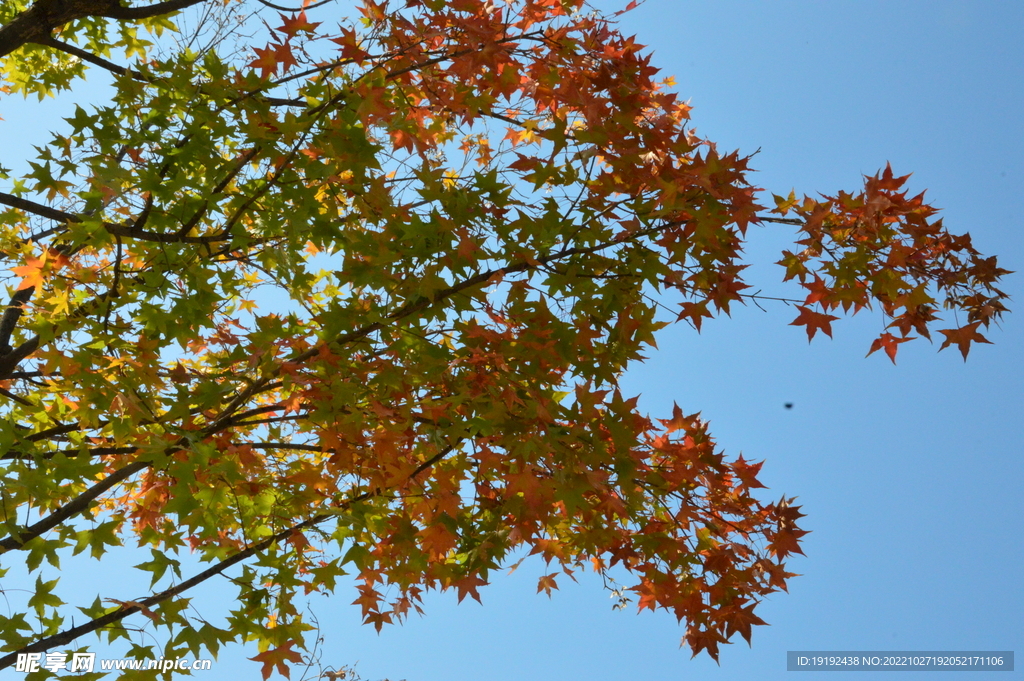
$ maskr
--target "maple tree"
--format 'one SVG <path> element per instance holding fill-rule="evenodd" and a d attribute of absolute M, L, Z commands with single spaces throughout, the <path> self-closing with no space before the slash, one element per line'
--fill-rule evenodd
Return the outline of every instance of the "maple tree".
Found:
<path fill-rule="evenodd" d="M 495 571 L 524 555 L 537 555 L 555 570 L 539 578 L 538 593 L 582 568 L 626 580 L 641 609 L 669 609 L 685 626 L 685 643 L 714 657 L 736 632 L 749 642 L 759 601 L 787 585 L 786 557 L 800 551 L 799 506 L 757 499 L 759 464 L 723 456 L 698 413 L 651 420 L 617 389 L 618 378 L 654 341 L 665 305 L 692 327 L 746 299 L 741 248 L 749 224 L 784 223 L 799 230 L 796 248 L 781 255 L 785 276 L 807 290 L 793 324 L 830 335 L 836 312 L 879 311 L 888 325 L 869 348 L 895 359 L 899 345 L 942 325 L 941 308 L 953 313 L 953 326 L 936 329 L 964 354 L 1005 310 L 997 262 L 945 228 L 921 195 L 910 197 L 888 165 L 858 191 L 815 199 L 777 196 L 769 210 L 746 178 L 748 156 L 720 151 L 688 126 L 689 112 L 637 42 L 577 0 L 361 0 L 356 22 L 340 21 L 331 1 L 295 8 L 236 0 L 182 0 L 130 5 L 111 0 L 8 0 L 0 10 L 0 77 L 5 96 L 55 94 L 99 73 L 112 79 L 110 103 L 78 105 L 21 176 L 0 168 L 0 237 L 10 300 L 0 324 L 2 562 L 18 559 L 36 584 L 21 608 L 0 617 L 0 668 L 14 664 L 18 654 L 82 648 L 89 633 L 128 640 L 130 656 L 154 656 L 125 623 L 132 618 L 163 634 L 165 659 L 216 652 L 227 643 L 256 642 L 264 679 L 301 661 L 310 624 L 295 604 L 304 593 L 333 592 L 340 576 L 355 574 L 363 618 L 378 628 L 418 611 L 426 590 L 450 590 L 476 599 Z M 49 576 L 85 551 L 99 559 L 126 543 L 152 556 L 135 568 L 151 575 L 149 595 L 107 593 L 72 604 Z M 220 574 L 237 588 L 237 607 L 217 623 L 186 615 L 190 590 Z"/>

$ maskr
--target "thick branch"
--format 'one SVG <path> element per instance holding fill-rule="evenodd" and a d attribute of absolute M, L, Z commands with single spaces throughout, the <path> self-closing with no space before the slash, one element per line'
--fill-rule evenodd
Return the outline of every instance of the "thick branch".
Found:
<path fill-rule="evenodd" d="M 313 4 L 295 8 L 296 7 L 286 7 L 272 3 L 267 0 L 258 0 L 264 5 L 273 9 L 284 12 L 298 12 L 319 7 L 334 1 L 332 0 L 322 0 Z"/>
<path fill-rule="evenodd" d="M 13 450 L 6 453 L 0 456 L 0 460 L 11 460 L 20 459 L 24 460 L 43 459 L 41 460 L 51 459 L 57 455 L 72 456 L 77 456 L 82 454 L 82 450 L 75 448 L 71 449 L 56 450 L 37 455 L 29 454 Z M 133 454 L 139 450 L 135 447 L 97 447 L 86 450 L 85 454 L 91 457 Z"/>
<path fill-rule="evenodd" d="M 6 25 L 0 28 L 0 58 L 29 43 L 45 44 L 55 30 L 74 20 L 92 16 L 126 20 L 135 20 L 149 18 L 177 11 L 208 0 L 175 0 L 142 7 L 122 7 L 117 0 L 37 0 L 26 10 L 22 12 Z"/>
<path fill-rule="evenodd" d="M 71 214 L 55 209 L 45 205 L 6 193 L 0 192 L 0 203 L 21 210 L 43 217 L 62 222 L 79 222 L 80 218 Z"/>
<path fill-rule="evenodd" d="M 191 236 L 173 233 L 162 233 L 138 230 L 130 226 L 107 223 L 103 223 L 106 231 L 112 235 L 126 238 L 165 244 L 174 243 L 207 244 L 221 243 L 231 239 L 230 235 L 222 231 L 217 233 L 204 236 Z"/>
<path fill-rule="evenodd" d="M 785 224 L 796 225 L 804 225 L 806 220 L 790 218 L 777 218 L 765 216 L 756 216 L 753 221 L 756 222 L 768 222 Z"/>
<path fill-rule="evenodd" d="M 30 300 L 35 290 L 34 285 L 15 292 L 12 297 L 0 320 L 0 356 L 5 355 L 11 352 L 10 340 L 22 314 L 24 305 Z"/>
<path fill-rule="evenodd" d="M 6 380 L 20 363 L 24 359 L 33 353 L 38 349 L 40 341 L 40 337 L 36 335 L 21 344 L 16 348 L 5 354 L 0 354 L 0 380 Z"/>
<path fill-rule="evenodd" d="M 128 225 L 108 223 L 104 223 L 104 227 L 108 233 L 115 236 L 159 243 L 180 243 L 211 244 L 230 240 L 230 235 L 223 231 L 218 233 L 205 236 L 189 236 L 181 234 L 171 234 L 146 231 Z M 81 217 L 28 200 L 8 194 L 0 192 L 0 203 L 43 217 L 67 223 L 77 223 L 82 221 Z"/>
<path fill-rule="evenodd" d="M 209 0 L 169 0 L 169 1 L 153 5 L 137 7 L 124 7 L 116 6 L 106 11 L 97 13 L 97 15 L 109 18 L 127 20 L 134 20 L 150 18 L 178 11 Z"/>

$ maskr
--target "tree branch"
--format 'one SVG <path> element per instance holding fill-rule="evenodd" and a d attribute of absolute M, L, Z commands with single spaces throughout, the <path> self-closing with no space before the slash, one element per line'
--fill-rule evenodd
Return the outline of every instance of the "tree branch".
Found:
<path fill-rule="evenodd" d="M 484 283 L 495 277 L 536 269 L 542 265 L 570 256 L 590 254 L 626 242 L 625 240 L 614 240 L 588 247 L 565 248 L 556 253 L 491 270 L 478 274 L 448 288 L 437 291 L 429 298 L 421 298 L 409 302 L 386 317 L 383 321 L 375 322 L 320 344 L 286 361 L 288 363 L 302 363 L 316 356 L 326 347 L 332 344 L 343 345 L 366 337 L 375 332 L 384 328 L 387 322 L 396 321 L 422 311 L 451 296 Z M 268 383 L 279 374 L 283 365 L 278 365 L 252 383 L 233 398 L 214 421 L 212 427 L 219 428 L 221 424 L 229 422 L 234 411 L 255 395 L 265 391 Z M 676 220 L 635 232 L 629 239 L 644 238 L 677 226 L 681 223 Z"/>
<path fill-rule="evenodd" d="M 177 11 L 209 0 L 175 0 L 142 7 L 122 7 L 117 0 L 37 0 L 29 7 L 0 29 L 0 57 L 4 57 L 28 43 L 46 44 L 54 30 L 70 22 L 91 16 L 127 20 L 145 19 Z"/>
<path fill-rule="evenodd" d="M 124 20 L 134 20 L 150 18 L 178 11 L 209 0 L 170 0 L 159 4 L 137 7 L 125 7 L 115 6 L 103 12 L 97 12 L 96 16 Z"/>
<path fill-rule="evenodd" d="M 298 12 L 319 7 L 334 1 L 335 0 L 322 0 L 313 4 L 297 8 L 286 7 L 272 3 L 267 0 L 258 0 L 262 4 L 273 9 L 284 12 Z"/>
<path fill-rule="evenodd" d="M 778 218 L 763 216 L 755 216 L 753 222 L 768 222 L 795 225 L 801 225 L 805 224 L 805 220 L 788 218 Z"/>
<path fill-rule="evenodd" d="M 278 542 L 286 539 L 296 532 L 302 531 L 336 515 L 332 513 L 319 515 L 288 528 L 242 551 L 199 573 L 177 585 L 143 600 L 136 601 L 137 605 L 123 606 L 117 610 L 78 626 L 39 640 L 19 650 L 0 658 L 0 669 L 10 666 L 16 661 L 19 654 L 47 651 L 55 647 L 65 645 L 79 637 L 115 623 L 147 608 L 157 605 L 201 583 Z M 372 495 L 368 492 L 348 502 L 360 501 Z"/>
<path fill-rule="evenodd" d="M 0 460 L 11 460 L 16 459 L 27 460 L 37 458 L 45 460 L 50 459 L 59 454 L 67 456 L 77 456 L 81 454 L 81 449 L 70 449 L 56 450 L 37 455 L 28 454 L 16 451 L 10 451 L 0 456 Z M 86 454 L 91 457 L 102 456 L 131 454 L 137 452 L 139 448 L 133 447 L 97 447 L 86 450 Z"/>
<path fill-rule="evenodd" d="M 73 45 L 61 41 L 51 37 L 44 40 L 37 41 L 37 43 L 66 53 L 118 75 L 124 75 L 129 74 L 133 77 L 139 80 L 149 82 L 142 75 L 130 69 L 128 69 Z"/>
<path fill-rule="evenodd" d="M 230 236 L 223 231 L 218 233 L 205 236 L 189 236 L 182 234 L 171 234 L 146 231 L 137 229 L 132 225 L 108 223 L 103 223 L 107 232 L 115 236 L 159 243 L 178 243 L 211 244 L 230 240 Z M 80 217 L 25 199 L 8 194 L 0 192 L 0 203 L 43 217 L 63 222 L 78 223 L 83 221 Z"/>
<path fill-rule="evenodd" d="M 17 531 L 0 541 L 0 555 L 14 549 L 23 549 L 28 542 L 55 527 L 71 517 L 85 510 L 94 499 L 107 490 L 136 473 L 150 466 L 148 461 L 136 461 L 107 476 L 104 480 L 97 483 L 55 512 L 21 531 Z"/>
<path fill-rule="evenodd" d="M 14 293 L 0 320 L 0 357 L 12 352 L 10 341 L 19 320 L 22 314 L 24 305 L 30 300 L 35 290 L 35 286 L 29 286 Z"/>
<path fill-rule="evenodd" d="M 2 192 L 0 192 L 0 204 L 4 204 L 20 210 L 23 210 L 41 217 L 47 218 L 61 222 L 81 222 L 80 218 L 71 214 L 26 199 Z"/>
<path fill-rule="evenodd" d="M 79 637 L 118 622 L 134 614 L 168 600 L 204 582 L 210 578 L 303 530 L 308 529 L 336 516 L 358 502 L 382 495 L 386 490 L 377 488 L 356 496 L 340 504 L 337 509 L 327 513 L 323 513 L 291 526 L 256 544 L 251 546 L 197 574 L 177 585 L 147 598 L 135 601 L 136 605 L 124 606 L 115 611 L 94 619 L 86 623 L 42 639 L 0 658 L 0 669 L 10 666 L 16 661 L 19 654 L 42 652 L 67 644 Z M 411 480 L 455 450 L 460 441 L 444 447 L 437 454 L 421 464 L 406 480 Z"/>

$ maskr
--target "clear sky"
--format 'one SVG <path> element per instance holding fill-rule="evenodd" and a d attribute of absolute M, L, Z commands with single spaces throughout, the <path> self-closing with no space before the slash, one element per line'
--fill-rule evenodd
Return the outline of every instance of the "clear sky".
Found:
<path fill-rule="evenodd" d="M 835 339 L 817 338 L 809 346 L 803 329 L 787 325 L 797 313 L 781 304 L 766 303 L 705 324 L 700 336 L 684 325 L 666 329 L 650 359 L 627 374 L 624 389 L 655 417 L 668 417 L 675 400 L 688 413 L 700 410 L 726 453 L 765 462 L 761 477 L 771 497 L 797 495 L 805 513 L 805 556 L 792 559 L 790 593 L 776 595 L 758 611 L 772 626 L 755 628 L 751 649 L 741 639 L 722 650 L 721 665 L 677 647 L 683 630 L 670 615 L 613 611 L 606 591 L 585 576 L 577 586 L 563 580 L 553 598 L 533 594 L 544 565 L 530 562 L 481 591 L 484 606 L 443 594 L 427 598 L 427 615 L 378 633 L 362 625 L 350 591 L 311 602 L 322 629 L 325 664 L 352 664 L 367 678 L 418 681 L 786 679 L 786 650 L 1024 650 L 1024 434 L 1024 320 L 1021 309 L 987 334 L 994 345 L 975 345 L 966 364 L 953 348 L 940 353 L 924 340 L 902 345 L 896 367 L 881 353 L 863 357 L 884 319 L 869 312 L 833 325 Z M 725 150 L 757 151 L 754 182 L 776 194 L 851 191 L 889 161 L 898 175 L 912 172 L 911 191 L 925 190 L 954 232 L 970 231 L 980 251 L 999 255 L 1002 267 L 1024 272 L 1024 4 L 1013 2 L 762 2 L 649 0 L 621 18 L 621 29 L 652 49 L 655 63 L 691 104 L 695 129 Z M 751 277 L 766 295 L 792 295 L 774 262 L 793 237 L 786 225 L 751 229 Z M 14 166 L 24 139 L 46 137 L 31 127 L 31 106 L 1 102 L 0 165 Z M 209 678 L 258 679 L 258 665 L 242 661 L 250 652 L 223 655 Z M 1008 276 L 1004 286 L 1020 307 L 1022 274 Z M 594 2 L 607 12 L 623 8 L 627 0 Z M 981 678 L 981 673 L 962 672 L 956 679 Z"/>

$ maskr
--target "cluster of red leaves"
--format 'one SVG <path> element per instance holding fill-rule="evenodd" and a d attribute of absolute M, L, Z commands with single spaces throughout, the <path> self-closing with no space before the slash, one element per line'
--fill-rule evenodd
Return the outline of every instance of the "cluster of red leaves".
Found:
<path fill-rule="evenodd" d="M 786 214 L 790 209 L 804 220 L 799 229 L 805 237 L 796 242 L 805 247 L 800 253 L 785 252 L 781 263 L 787 270 L 786 279 L 797 278 L 809 293 L 794 324 L 805 326 L 810 340 L 819 329 L 831 336 L 830 323 L 838 317 L 826 313 L 837 308 L 856 313 L 877 303 L 890 321 L 885 331 L 873 342 L 868 355 L 882 348 L 894 363 L 898 345 L 914 338 L 912 331 L 930 339 L 929 325 L 938 319 L 939 295 L 943 307 L 964 315 L 956 328 L 939 330 L 946 338 L 939 349 L 956 344 L 966 360 L 971 342 L 988 342 L 977 330 L 997 320 L 1007 310 L 1004 303 L 1008 296 L 994 285 L 1009 271 L 998 267 L 996 256 L 984 258 L 973 246 L 969 235 L 956 236 L 944 229 L 941 219 L 931 219 L 938 211 L 924 201 L 923 193 L 909 198 L 903 188 L 909 176 L 896 177 L 888 164 L 883 172 L 866 178 L 864 190 L 855 195 L 843 192 L 820 201 L 807 198 L 802 202 L 776 197 L 778 213 Z"/>
<path fill-rule="evenodd" d="M 695 655 L 703 649 L 717 660 L 720 645 L 737 632 L 750 642 L 751 626 L 765 623 L 753 613 L 761 597 L 786 587 L 785 557 L 800 550 L 799 508 L 785 500 L 764 505 L 752 496 L 761 464 L 724 460 L 697 414 L 686 416 L 677 408 L 661 433 L 635 414 L 635 400 L 612 399 L 604 410 L 597 406 L 603 394 L 576 390 L 584 422 L 566 422 L 537 415 L 534 432 L 520 435 L 539 441 L 528 451 L 509 451 L 501 436 L 475 437 L 473 452 L 426 469 L 412 446 L 397 446 L 394 438 L 380 438 L 352 446 L 393 462 L 385 467 L 405 474 L 393 476 L 389 495 L 396 500 L 374 532 L 362 527 L 359 543 L 372 548 L 355 551 L 348 556 L 359 568 L 359 604 L 366 622 L 381 627 L 417 609 L 425 589 L 456 589 L 460 601 L 467 595 L 479 600 L 478 588 L 487 583 L 489 571 L 499 568 L 504 557 L 523 552 L 541 557 L 571 577 L 575 570 L 591 568 L 611 577 L 617 566 L 633 576 L 640 609 L 667 609 L 687 624 L 686 640 Z M 556 431 L 582 432 L 594 418 L 607 422 L 598 447 L 571 445 L 568 452 L 550 437 Z M 540 577 L 537 591 L 557 589 L 556 572 Z M 398 595 L 387 602 L 387 587 L 397 587 Z M 356 468 L 366 463 L 365 455 L 361 461 L 345 457 Z M 639 440 L 643 443 L 621 451 L 622 444 Z M 372 475 L 376 476 L 384 461 L 377 460 Z M 472 498 L 459 490 L 474 489 Z"/>

